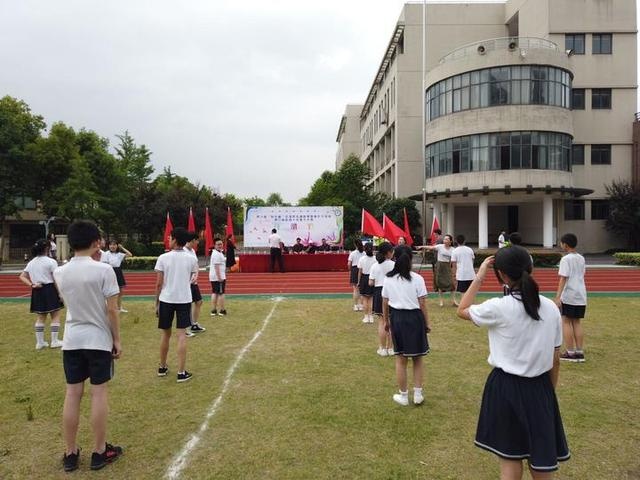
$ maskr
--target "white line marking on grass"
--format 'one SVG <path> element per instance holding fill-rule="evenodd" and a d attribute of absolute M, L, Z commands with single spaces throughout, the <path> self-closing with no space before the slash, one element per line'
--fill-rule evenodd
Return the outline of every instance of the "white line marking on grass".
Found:
<path fill-rule="evenodd" d="M 196 433 L 192 434 L 187 442 L 168 468 L 165 474 L 165 478 L 171 479 L 175 479 L 179 478 L 187 463 L 188 457 L 200 442 L 202 434 L 208 429 L 210 420 L 216 413 L 222 402 L 223 397 L 228 390 L 232 376 L 245 355 L 265 330 L 271 319 L 279 302 L 283 301 L 283 297 L 273 297 L 273 306 L 271 310 L 264 320 L 261 328 L 257 331 L 249 342 L 242 349 L 229 369 L 224 380 L 220 394 L 213 402 L 209 408 L 203 422 Z"/>

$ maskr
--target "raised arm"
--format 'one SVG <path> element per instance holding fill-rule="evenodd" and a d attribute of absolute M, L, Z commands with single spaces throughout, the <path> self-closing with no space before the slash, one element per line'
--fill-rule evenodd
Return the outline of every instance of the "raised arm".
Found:
<path fill-rule="evenodd" d="M 125 254 L 125 257 L 132 257 L 133 255 L 130 251 L 123 246 L 124 245 L 119 244 L 119 247 L 121 251 Z"/>
<path fill-rule="evenodd" d="M 489 256 L 484 260 L 479 269 L 476 276 L 468 290 L 463 296 L 461 300 L 456 313 L 461 319 L 471 320 L 471 317 L 469 313 L 469 308 L 474 302 L 477 294 L 487 274 L 489 268 L 493 265 L 495 258 L 494 256 Z"/>

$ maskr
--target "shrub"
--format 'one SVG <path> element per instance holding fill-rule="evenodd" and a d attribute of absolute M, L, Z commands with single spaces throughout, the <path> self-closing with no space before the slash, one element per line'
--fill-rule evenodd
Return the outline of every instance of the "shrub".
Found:
<path fill-rule="evenodd" d="M 126 270 L 153 270 L 155 266 L 157 260 L 157 256 L 138 256 L 126 258 L 123 264 L 123 268 Z"/>
<path fill-rule="evenodd" d="M 625 265 L 629 265 L 640 266 L 640 252 L 631 252 L 625 253 L 619 252 L 614 254 L 617 264 Z"/>
<path fill-rule="evenodd" d="M 129 240 L 124 244 L 127 249 L 131 251 L 134 256 L 158 256 L 166 252 L 165 251 L 163 242 L 153 242 L 149 245 L 143 243 L 137 242 L 134 240 Z"/>
<path fill-rule="evenodd" d="M 534 267 L 551 267 L 555 266 L 559 263 L 562 256 L 560 252 L 538 251 L 530 251 L 532 258 L 533 256 Z M 474 267 L 478 268 L 487 257 L 495 254 L 497 250 L 493 249 L 487 250 L 474 250 L 475 256 L 474 263 Z M 432 264 L 435 260 L 435 253 L 427 250 L 424 257 L 424 264 Z"/>

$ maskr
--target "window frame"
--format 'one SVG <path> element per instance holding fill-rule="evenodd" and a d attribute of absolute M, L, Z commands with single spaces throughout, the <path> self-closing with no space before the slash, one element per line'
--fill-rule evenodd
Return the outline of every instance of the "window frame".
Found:
<path fill-rule="evenodd" d="M 590 161 L 591 165 L 611 165 L 612 149 L 610 144 L 592 144 L 591 147 Z M 603 161 L 602 155 L 606 153 L 606 157 Z"/>
<path fill-rule="evenodd" d="M 612 88 L 592 88 L 591 91 L 591 110 L 612 110 Z M 607 98 L 608 96 L 608 101 L 603 101 Z"/>
<path fill-rule="evenodd" d="M 585 110 L 586 106 L 586 89 L 584 88 L 572 88 L 571 91 L 571 99 L 570 103 L 571 107 L 571 110 Z M 576 106 L 574 100 L 576 94 L 580 94 L 581 92 L 582 98 L 581 106 Z"/>
<path fill-rule="evenodd" d="M 585 220 L 585 200 L 571 199 L 564 201 L 564 221 L 576 221 Z"/>
<path fill-rule="evenodd" d="M 583 144 L 572 144 L 571 151 L 571 162 L 572 166 L 575 165 L 584 165 L 585 153 L 585 145 Z M 575 157 L 574 153 L 574 149 L 580 150 L 582 152 L 581 155 L 582 160 L 579 164 L 574 161 Z"/>
<path fill-rule="evenodd" d="M 613 33 L 592 33 L 592 54 L 597 55 L 611 55 L 613 48 Z M 608 51 L 602 51 L 602 46 L 603 44 L 602 39 L 608 37 L 609 41 L 608 46 L 609 47 Z M 596 45 L 599 47 L 596 50 Z"/>
<path fill-rule="evenodd" d="M 574 55 L 584 55 L 586 48 L 586 35 L 583 33 L 572 33 L 570 34 L 565 34 L 565 50 L 572 50 Z M 575 47 L 575 38 L 581 38 L 582 42 L 582 51 L 577 50 Z M 571 44 L 569 44 L 569 39 L 571 39 Z"/>
<path fill-rule="evenodd" d="M 595 199 L 591 201 L 591 214 L 590 216 L 591 220 L 607 220 L 610 215 L 610 204 L 609 200 L 603 199 Z M 597 216 L 594 215 L 594 212 L 598 212 L 599 215 Z M 606 211 L 606 215 L 602 214 Z M 597 206 L 599 208 L 593 208 Z"/>

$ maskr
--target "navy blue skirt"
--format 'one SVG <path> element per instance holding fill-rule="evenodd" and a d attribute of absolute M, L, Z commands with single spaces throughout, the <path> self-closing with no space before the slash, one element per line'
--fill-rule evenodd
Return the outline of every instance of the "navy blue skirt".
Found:
<path fill-rule="evenodd" d="M 559 461 L 564 461 L 571 458 L 565 435 L 555 392 L 548 372 L 536 377 L 530 378 L 509 374 L 496 367 L 490 374 L 485 385 L 475 441 L 476 445 L 506 459 L 513 460 L 527 459 L 531 468 L 538 471 L 557 471 Z"/>
<path fill-rule="evenodd" d="M 423 356 L 429 352 L 429 348 L 425 324 L 425 319 L 422 310 L 418 309 L 411 310 L 395 309 L 389 306 L 389 312 L 391 331 L 391 335 L 394 347 L 394 353 L 408 357 Z"/>
<path fill-rule="evenodd" d="M 115 273 L 117 279 L 118 287 L 122 287 L 126 286 L 126 282 L 124 276 L 123 271 L 121 267 L 112 267 Z"/>
<path fill-rule="evenodd" d="M 58 293 L 57 289 L 53 283 L 45 284 L 40 288 L 32 288 L 31 301 L 30 309 L 31 313 L 43 314 L 53 312 L 59 310 L 64 307 L 64 305 Z"/>
<path fill-rule="evenodd" d="M 360 295 L 369 297 L 373 295 L 374 286 L 369 286 L 369 275 L 367 274 L 363 274 L 360 276 L 359 287 L 359 291 Z"/>
<path fill-rule="evenodd" d="M 374 287 L 373 299 L 372 308 L 372 314 L 383 315 L 383 301 L 381 293 L 383 287 Z"/>
<path fill-rule="evenodd" d="M 358 284 L 358 267 L 356 266 L 351 266 L 350 271 L 350 285 L 357 286 Z"/>

